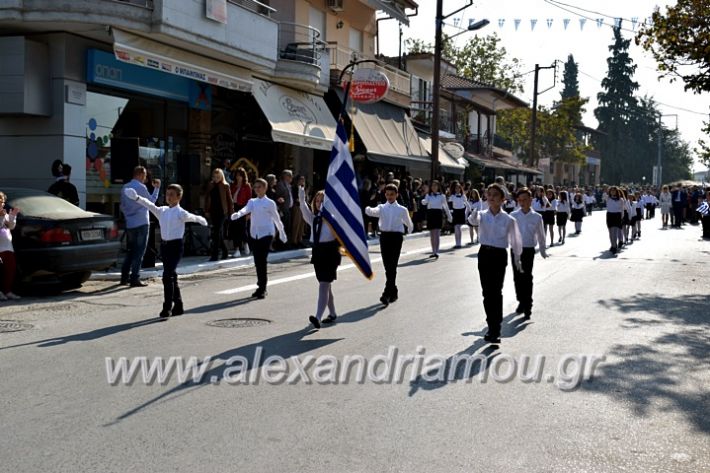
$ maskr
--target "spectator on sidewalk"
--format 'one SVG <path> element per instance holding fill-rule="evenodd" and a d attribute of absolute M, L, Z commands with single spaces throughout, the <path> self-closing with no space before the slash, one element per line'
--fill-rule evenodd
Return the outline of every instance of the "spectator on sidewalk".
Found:
<path fill-rule="evenodd" d="M 48 192 L 59 197 L 76 206 L 79 206 L 80 202 L 77 189 L 70 181 L 72 167 L 67 164 L 60 163 L 59 168 L 61 175 L 57 177 L 56 181 L 49 187 Z"/>
<path fill-rule="evenodd" d="M 16 264 L 11 231 L 15 228 L 16 222 L 16 218 L 20 210 L 19 208 L 8 209 L 5 207 L 7 199 L 6 195 L 0 191 L 0 263 L 2 267 L 2 281 L 0 295 L 0 301 L 11 300 L 17 300 L 21 298 L 12 292 L 16 271 Z"/>
<path fill-rule="evenodd" d="M 299 189 L 306 189 L 306 181 L 305 176 L 299 175 L 295 178 L 295 183 L 292 187 L 292 195 L 294 203 L 292 210 L 291 221 L 290 243 L 295 248 L 300 248 L 304 247 L 302 241 L 305 233 L 306 221 L 302 215 L 302 211 L 300 205 L 300 194 Z"/>
<path fill-rule="evenodd" d="M 140 281 L 140 270 L 147 247 L 149 234 L 149 213 L 148 209 L 125 196 L 125 189 L 134 189 L 138 196 L 148 199 L 153 204 L 157 201 L 160 187 L 160 180 L 153 179 L 153 194 L 149 193 L 145 184 L 147 177 L 147 169 L 140 165 L 133 170 L 133 179 L 123 186 L 120 201 L 120 206 L 125 218 L 125 229 L 127 245 L 127 253 L 124 260 L 121 273 L 121 285 L 129 285 L 133 287 L 142 287 L 147 285 Z"/>
<path fill-rule="evenodd" d="M 211 223 L 211 254 L 210 261 L 218 261 L 221 251 L 221 259 L 226 259 L 228 256 L 228 250 L 225 243 L 225 219 L 231 215 L 234 210 L 233 201 L 229 186 L 226 180 L 222 169 L 217 168 L 212 171 L 212 179 L 208 185 L 207 190 L 205 204 L 205 210 Z"/>
<path fill-rule="evenodd" d="M 245 168 L 239 168 L 235 171 L 233 182 L 231 188 L 232 199 L 235 212 L 241 210 L 252 196 L 252 190 Z M 248 240 L 246 219 L 242 219 L 237 221 L 231 221 L 229 233 L 233 242 L 235 254 L 239 250 L 240 256 L 244 256 L 246 252 L 246 245 Z"/>
<path fill-rule="evenodd" d="M 277 198 L 276 202 L 281 216 L 282 222 L 287 233 L 287 239 L 290 238 L 291 226 L 291 217 L 294 201 L 292 188 L 293 174 L 291 170 L 286 169 L 281 172 L 281 179 L 277 184 L 275 189 Z"/>

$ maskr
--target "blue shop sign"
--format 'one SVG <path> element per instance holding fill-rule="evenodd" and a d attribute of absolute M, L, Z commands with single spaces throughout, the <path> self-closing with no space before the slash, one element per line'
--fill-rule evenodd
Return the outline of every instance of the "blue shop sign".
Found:
<path fill-rule="evenodd" d="M 212 96 L 211 86 L 186 78 L 119 61 L 112 53 L 90 48 L 87 52 L 87 83 L 104 85 L 126 90 L 188 103 L 190 107 L 203 110 L 211 110 Z"/>

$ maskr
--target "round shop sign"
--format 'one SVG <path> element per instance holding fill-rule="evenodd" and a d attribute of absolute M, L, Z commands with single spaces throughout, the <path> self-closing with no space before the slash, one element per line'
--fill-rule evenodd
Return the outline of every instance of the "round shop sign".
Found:
<path fill-rule="evenodd" d="M 369 68 L 362 68 L 356 70 L 353 74 L 350 89 L 350 96 L 353 101 L 363 103 L 372 103 L 377 102 L 383 99 L 387 93 L 390 85 L 389 80 L 385 74 L 377 70 Z"/>

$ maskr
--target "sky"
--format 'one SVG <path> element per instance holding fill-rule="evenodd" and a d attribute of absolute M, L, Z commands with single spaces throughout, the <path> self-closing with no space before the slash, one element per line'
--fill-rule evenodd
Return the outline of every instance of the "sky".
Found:
<path fill-rule="evenodd" d="M 538 96 L 538 104 L 549 106 L 560 97 L 563 63 L 571 53 L 579 66 L 578 80 L 581 96 L 590 98 L 584 118 L 585 124 L 592 127 L 598 126 L 593 111 L 597 104 L 596 96 L 601 90 L 601 81 L 606 75 L 609 46 L 613 41 L 614 18 L 623 18 L 624 37 L 632 40 L 629 51 L 637 67 L 634 79 L 640 85 L 637 96 L 653 96 L 664 115 L 677 115 L 677 123 L 683 137 L 694 149 L 703 135 L 701 128 L 710 116 L 710 93 L 699 95 L 684 91 L 682 80 L 672 83 L 667 79 L 660 79 L 652 56 L 634 43 L 633 38 L 638 28 L 632 25 L 632 19 L 637 18 L 639 23 L 651 15 L 657 4 L 663 12 L 665 6 L 676 3 L 644 0 L 558 0 L 565 4 L 562 9 L 543 0 L 474 0 L 472 6 L 445 20 L 444 33 L 452 35 L 469 25 L 469 20 L 489 19 L 490 24 L 476 33 L 466 32 L 454 39 L 458 47 L 463 46 L 471 35 L 496 33 L 510 56 L 520 58 L 522 74 L 533 70 L 536 63 L 545 66 L 551 65 L 555 59 L 562 61 L 558 66 L 558 78 L 556 87 Z M 403 29 L 403 38 L 415 38 L 434 43 L 436 0 L 417 0 L 420 6 L 418 16 L 410 18 L 410 26 Z M 395 21 L 380 22 L 380 43 L 383 55 L 394 56 L 398 55 L 398 27 Z M 523 76 L 525 91 L 517 95 L 532 104 L 533 73 Z M 539 91 L 554 85 L 554 74 L 552 70 L 540 71 Z M 444 0 L 444 16 L 467 4 L 467 0 Z M 676 127 L 676 116 L 663 117 L 665 126 Z M 695 160 L 694 171 L 706 169 Z M 580 29 L 580 19 L 587 17 L 584 27 Z M 535 27 L 531 30 L 531 20 L 537 20 Z M 603 25 L 599 28 L 597 19 L 603 19 Z M 521 20 L 516 32 L 515 19 Z M 570 20 L 565 31 L 564 19 Z M 499 20 L 504 20 L 502 28 Z M 548 27 L 550 18 L 553 24 Z"/>

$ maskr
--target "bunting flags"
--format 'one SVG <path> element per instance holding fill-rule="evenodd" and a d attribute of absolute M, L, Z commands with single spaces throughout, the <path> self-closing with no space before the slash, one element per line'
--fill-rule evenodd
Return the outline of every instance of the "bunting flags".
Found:
<path fill-rule="evenodd" d="M 624 19 L 620 17 L 610 18 L 600 17 L 595 19 L 579 18 L 579 32 L 584 31 L 588 20 L 596 24 L 598 30 L 601 30 L 603 26 L 618 28 L 622 27 Z M 577 31 L 569 26 L 573 24 L 574 18 L 543 18 L 548 29 L 541 31 L 558 32 L 560 31 L 571 32 Z M 529 30 L 520 27 L 523 23 L 529 21 L 530 27 L 530 32 L 535 32 L 540 18 L 514 18 L 512 21 L 514 30 L 524 32 Z M 626 29 L 630 31 L 636 31 L 638 27 L 652 25 L 652 19 L 635 16 L 626 21 L 632 25 L 631 27 L 627 26 Z M 503 30 L 509 22 L 507 18 L 498 18 L 497 22 L 499 29 Z M 468 25 L 473 24 L 475 20 L 471 18 Z M 559 24 L 560 26 L 554 27 Z"/>

